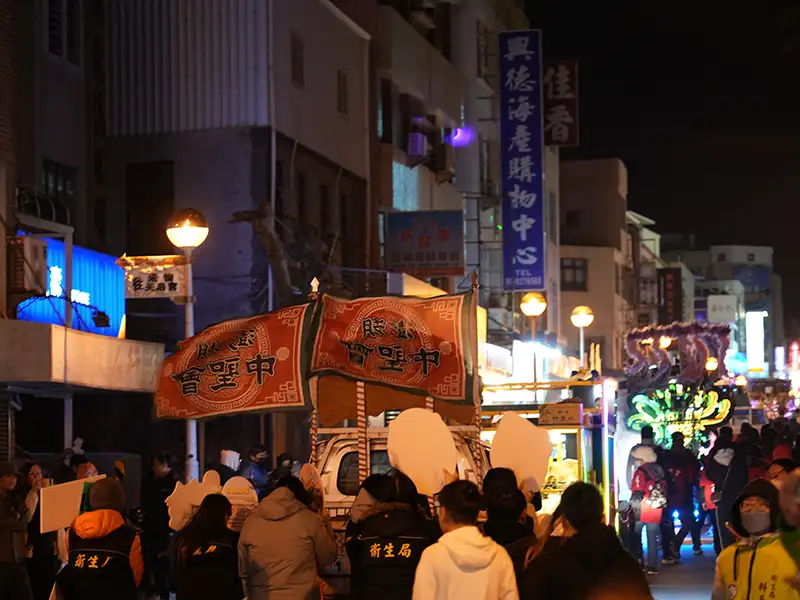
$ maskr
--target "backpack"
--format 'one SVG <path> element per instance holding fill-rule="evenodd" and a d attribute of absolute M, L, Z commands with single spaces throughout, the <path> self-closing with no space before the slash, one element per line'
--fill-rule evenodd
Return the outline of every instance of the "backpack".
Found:
<path fill-rule="evenodd" d="M 644 466 L 643 469 L 648 478 L 648 487 L 643 502 L 647 503 L 652 508 L 657 509 L 666 507 L 668 500 L 668 483 L 663 471 L 658 465 L 652 465 L 659 468 L 656 472 L 649 464 Z"/>

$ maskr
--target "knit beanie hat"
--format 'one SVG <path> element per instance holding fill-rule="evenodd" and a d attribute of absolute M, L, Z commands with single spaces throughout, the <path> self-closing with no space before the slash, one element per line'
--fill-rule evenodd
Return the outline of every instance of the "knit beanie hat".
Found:
<path fill-rule="evenodd" d="M 109 478 L 105 478 L 95 482 L 91 487 L 90 492 L 90 505 L 93 510 L 109 509 L 122 513 L 126 510 L 126 503 L 124 491 L 119 481 Z"/>

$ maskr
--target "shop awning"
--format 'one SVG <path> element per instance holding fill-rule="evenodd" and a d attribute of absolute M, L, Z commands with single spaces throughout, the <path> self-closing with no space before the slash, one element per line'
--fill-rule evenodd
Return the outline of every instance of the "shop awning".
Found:
<path fill-rule="evenodd" d="M 164 354 L 164 347 L 160 344 L 108 337 L 48 324 L 0 318 L 0 382 L 8 387 L 46 394 L 80 393 L 110 391 L 153 393 Z"/>

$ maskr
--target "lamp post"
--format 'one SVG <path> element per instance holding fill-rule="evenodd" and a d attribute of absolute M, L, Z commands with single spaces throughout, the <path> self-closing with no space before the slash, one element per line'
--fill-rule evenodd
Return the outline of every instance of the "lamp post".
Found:
<path fill-rule="evenodd" d="M 542 315 L 545 311 L 547 307 L 547 303 L 545 298 L 541 293 L 535 292 L 528 292 L 521 298 L 520 309 L 523 314 L 529 318 L 531 333 L 531 339 L 535 344 L 536 338 L 536 318 Z M 536 347 L 534 343 L 533 348 L 533 382 L 537 383 L 537 364 Z"/>
<path fill-rule="evenodd" d="M 586 306 L 578 306 L 573 311 L 570 318 L 572 324 L 579 329 L 580 335 L 579 349 L 580 355 L 581 367 L 585 367 L 584 346 L 584 329 L 592 324 L 594 320 L 594 315 L 591 309 Z"/>
<path fill-rule="evenodd" d="M 545 298 L 541 293 L 535 292 L 529 292 L 523 296 L 520 304 L 520 308 L 523 314 L 529 318 L 531 330 L 531 337 L 534 342 L 536 339 L 536 318 L 542 315 L 545 311 L 547 307 L 547 303 Z"/>
<path fill-rule="evenodd" d="M 170 242 L 184 252 L 185 258 L 185 279 L 184 318 L 185 330 L 184 335 L 186 340 L 194 336 L 194 301 L 192 266 L 192 252 L 205 241 L 209 233 L 208 223 L 200 212 L 194 209 L 187 208 L 176 212 L 167 223 L 166 234 Z M 197 431 L 197 420 L 189 419 L 186 424 L 186 474 L 187 482 L 191 477 L 200 481 L 197 445 L 198 440 Z"/>

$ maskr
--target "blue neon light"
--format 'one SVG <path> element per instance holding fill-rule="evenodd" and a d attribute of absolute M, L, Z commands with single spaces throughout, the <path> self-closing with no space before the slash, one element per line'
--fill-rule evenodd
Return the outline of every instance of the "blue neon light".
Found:
<path fill-rule="evenodd" d="M 79 247 L 73 245 L 73 263 L 72 267 L 73 281 L 73 328 L 113 337 L 118 335 L 125 312 L 125 280 L 124 271 L 116 265 L 116 257 Z M 59 325 L 64 325 L 67 307 L 67 302 L 57 296 L 63 296 L 63 276 L 66 263 L 64 242 L 47 238 L 48 291 L 52 298 L 40 298 L 27 300 L 20 304 L 17 316 L 21 320 Z M 97 328 L 92 320 L 93 310 L 87 303 L 109 316 L 110 326 L 106 328 Z"/>

